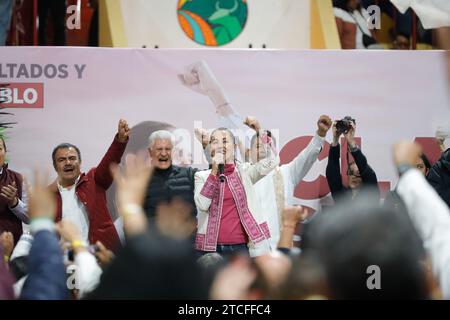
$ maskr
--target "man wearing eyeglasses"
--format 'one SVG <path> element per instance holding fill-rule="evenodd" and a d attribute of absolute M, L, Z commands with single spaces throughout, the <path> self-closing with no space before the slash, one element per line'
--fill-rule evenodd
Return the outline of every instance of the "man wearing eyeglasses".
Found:
<path fill-rule="evenodd" d="M 354 121 L 351 124 L 351 128 L 344 133 L 339 132 L 336 128 L 336 122 L 333 123 L 333 141 L 330 147 L 326 172 L 326 176 L 331 193 L 334 200 L 337 201 L 345 196 L 355 199 L 362 189 L 371 189 L 374 201 L 379 201 L 380 196 L 379 193 L 377 176 L 374 171 L 367 162 L 366 158 L 355 142 L 355 135 L 356 125 Z M 340 147 L 339 140 L 341 135 L 343 135 L 347 141 L 349 151 L 355 161 L 348 161 L 347 171 L 348 181 L 348 188 L 344 187 L 341 176 L 339 159 L 340 157 Z"/>

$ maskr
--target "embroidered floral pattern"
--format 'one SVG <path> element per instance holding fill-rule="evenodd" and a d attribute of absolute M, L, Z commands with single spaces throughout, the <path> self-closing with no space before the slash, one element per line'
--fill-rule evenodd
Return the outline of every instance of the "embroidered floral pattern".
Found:
<path fill-rule="evenodd" d="M 210 175 L 207 179 L 200 193 L 202 195 L 208 198 L 209 199 L 213 199 L 217 188 L 218 186 L 218 181 L 217 177 Z"/>
<path fill-rule="evenodd" d="M 201 194 L 206 197 L 212 199 L 209 211 L 206 234 L 198 234 L 196 238 L 196 249 L 203 251 L 216 251 L 217 241 L 219 233 L 223 202 L 225 183 L 219 183 L 217 178 L 209 176 L 202 189 Z M 259 225 L 249 209 L 245 189 L 237 170 L 226 176 L 226 182 L 231 192 L 236 205 L 241 222 L 251 242 L 255 244 L 264 240 L 270 238 L 270 232 L 266 221 Z"/>
<path fill-rule="evenodd" d="M 260 224 L 260 228 L 261 228 L 263 233 L 266 238 L 267 239 L 271 238 L 270 232 L 269 229 L 267 222 L 263 222 L 265 223 Z"/>

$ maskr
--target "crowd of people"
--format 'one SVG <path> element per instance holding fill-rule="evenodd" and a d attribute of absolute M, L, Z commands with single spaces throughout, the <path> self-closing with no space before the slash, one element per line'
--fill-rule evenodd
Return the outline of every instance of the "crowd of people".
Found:
<path fill-rule="evenodd" d="M 78 45 L 99 47 L 99 5 L 98 0 L 79 1 L 73 0 L 2 0 L 0 3 L 0 46 L 19 46 L 30 45 L 49 46 L 47 45 L 57 46 Z M 82 30 L 82 33 L 74 35 L 70 25 L 75 22 L 78 28 L 74 31 Z M 36 39 L 34 39 L 34 32 L 38 33 Z M 76 6 L 76 12 L 72 7 Z M 78 15 L 76 18 L 74 12 Z"/>
<path fill-rule="evenodd" d="M 81 151 L 74 144 L 64 143 L 54 147 L 51 159 L 58 178 L 50 184 L 47 176 L 37 169 L 27 184 L 22 175 L 10 169 L 6 161 L 6 142 L 0 138 L 0 251 L 3 258 L 0 264 L 0 299 L 295 299 L 410 298 L 415 299 L 450 298 L 450 214 L 449 210 L 450 152 L 443 150 L 442 156 L 432 167 L 418 145 L 410 142 L 401 142 L 393 146 L 392 153 L 399 176 L 398 184 L 385 201 L 381 201 L 376 173 L 355 141 L 356 123 L 350 118 L 335 122 L 326 114 L 317 119 L 317 130 L 309 145 L 289 163 L 281 165 L 274 137 L 253 117 L 247 117 L 244 122 L 253 132 L 248 150 L 241 151 L 239 138 L 228 128 L 222 127 L 197 135 L 210 162 L 208 170 L 176 166 L 171 162 L 175 136 L 169 131 L 161 130 L 153 132 L 148 139 L 149 160 L 143 154 L 127 155 L 125 163 L 119 164 L 131 133 L 126 120 L 119 121 L 117 134 L 98 166 L 85 173 L 81 169 Z M 312 214 L 305 208 L 294 203 L 294 189 L 312 167 L 323 147 L 326 136 L 331 129 L 332 137 L 326 176 L 335 205 L 325 211 Z M 116 200 L 121 223 L 113 223 L 106 201 L 106 192 L 114 181 L 116 188 Z M 342 142 L 347 150 L 347 187 L 343 182 L 339 156 Z M 379 268 L 382 286 L 371 286 L 368 281 L 370 268 Z M 300 249 L 293 244 L 299 224 L 303 224 Z M 439 141 L 443 144 L 446 135 L 441 133 Z"/>
<path fill-rule="evenodd" d="M 393 1 L 376 0 L 333 0 L 333 12 L 335 17 L 338 34 L 342 49 L 383 49 L 406 50 L 417 49 L 413 44 L 413 38 L 418 43 L 429 46 L 438 44 L 433 42 L 433 30 L 429 29 L 424 29 L 420 20 L 416 21 L 415 13 L 410 9 L 403 13 L 400 12 L 393 3 Z M 378 7 L 381 15 L 378 22 L 368 18 L 375 13 L 371 9 L 374 5 Z"/>

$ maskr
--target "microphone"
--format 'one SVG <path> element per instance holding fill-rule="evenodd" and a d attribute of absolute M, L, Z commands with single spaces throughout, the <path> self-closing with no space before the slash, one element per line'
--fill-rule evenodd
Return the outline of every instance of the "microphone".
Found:
<path fill-rule="evenodd" d="M 219 178 L 220 182 L 224 182 L 225 181 L 224 168 L 224 164 L 218 164 Z"/>

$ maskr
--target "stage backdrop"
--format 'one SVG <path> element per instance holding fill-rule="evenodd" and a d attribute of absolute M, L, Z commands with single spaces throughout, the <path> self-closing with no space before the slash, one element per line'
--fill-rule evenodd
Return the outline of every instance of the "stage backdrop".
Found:
<path fill-rule="evenodd" d="M 4 120 L 18 121 L 12 128 L 7 130 L 8 158 L 12 169 L 28 174 L 34 166 L 51 167 L 51 153 L 56 144 L 70 141 L 81 149 L 84 170 L 97 165 L 113 139 L 119 118 L 126 118 L 133 129 L 127 153 L 146 148 L 147 136 L 154 130 L 165 128 L 175 131 L 179 140 L 175 157 L 177 162 L 187 164 L 194 158 L 193 166 L 204 168 L 201 147 L 192 135 L 194 127 L 215 128 L 218 124 L 218 118 L 214 107 L 208 98 L 183 86 L 177 77 L 187 65 L 202 60 L 207 63 L 227 93 L 236 111 L 243 116 L 252 115 L 257 116 L 264 127 L 275 131 L 279 138 L 282 162 L 286 163 L 305 147 L 315 132 L 317 119 L 322 114 L 327 114 L 336 119 L 349 115 L 355 118 L 357 123 L 357 135 L 370 164 L 376 172 L 383 190 L 395 187 L 397 178 L 391 159 L 390 145 L 401 139 L 419 140 L 425 144 L 428 155 L 435 160 L 438 155 L 432 138 L 437 126 L 449 119 L 448 86 L 444 69 L 443 53 L 438 51 L 417 52 L 363 51 L 179 50 L 62 48 L 24 48 L 2 47 L 0 51 L 0 83 L 12 83 L 3 93 L 14 116 L 2 116 Z M 329 191 L 324 177 L 328 150 L 327 144 L 315 165 L 296 190 L 297 202 L 316 210 L 329 200 Z M 326 139 L 331 142 L 331 131 Z"/>

